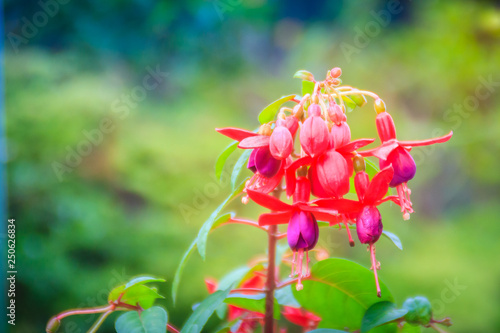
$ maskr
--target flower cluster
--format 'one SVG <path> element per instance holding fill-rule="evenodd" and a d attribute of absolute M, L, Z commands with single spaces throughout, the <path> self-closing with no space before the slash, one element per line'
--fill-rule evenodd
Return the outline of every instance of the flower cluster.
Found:
<path fill-rule="evenodd" d="M 301 279 L 308 275 L 308 252 L 315 247 L 319 236 L 318 220 L 327 222 L 331 225 L 344 225 L 348 232 L 349 241 L 352 247 L 354 243 L 349 228 L 355 225 L 359 241 L 369 247 L 377 288 L 377 294 L 381 296 L 376 272 L 380 265 L 375 258 L 375 244 L 381 235 L 383 228 L 381 215 L 377 206 L 389 200 L 400 206 L 404 219 L 409 219 L 413 209 L 407 182 L 414 178 L 417 166 L 409 151 L 414 147 L 444 142 L 451 138 L 452 132 L 442 137 L 419 141 L 398 141 L 393 117 L 386 110 L 385 104 L 375 93 L 340 85 L 341 68 L 335 68 L 328 72 L 325 81 L 316 81 L 310 72 L 301 71 L 301 78 L 314 84 L 312 92 L 292 100 L 296 105 L 292 108 L 283 107 L 279 111 L 275 120 L 262 124 L 257 132 L 236 128 L 220 128 L 218 132 L 239 142 L 238 148 L 252 150 L 246 167 L 255 174 L 246 182 L 244 204 L 250 200 L 272 211 L 259 216 L 259 226 L 288 224 L 287 233 L 288 244 L 293 252 L 292 276 L 298 275 L 297 290 L 302 288 Z M 366 104 L 366 96 L 374 98 L 375 119 L 380 145 L 374 149 L 361 150 L 376 141 L 372 138 L 352 139 L 350 127 L 347 122 L 347 102 L 354 102 L 360 106 Z M 380 170 L 371 179 L 366 171 L 365 160 L 366 156 L 378 159 Z M 357 200 L 345 198 L 351 187 L 352 177 Z M 291 203 L 282 202 L 278 195 L 284 189 L 288 198 L 294 198 Z M 396 188 L 397 195 L 388 195 L 390 188 Z"/>

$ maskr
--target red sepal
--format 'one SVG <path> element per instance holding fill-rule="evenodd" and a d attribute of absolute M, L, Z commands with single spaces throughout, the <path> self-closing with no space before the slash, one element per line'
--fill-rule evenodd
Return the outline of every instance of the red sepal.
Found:
<path fill-rule="evenodd" d="M 239 141 L 240 141 L 248 137 L 259 135 L 257 133 L 249 131 L 244 129 L 229 127 L 226 128 L 216 128 L 216 131 L 234 140 Z"/>

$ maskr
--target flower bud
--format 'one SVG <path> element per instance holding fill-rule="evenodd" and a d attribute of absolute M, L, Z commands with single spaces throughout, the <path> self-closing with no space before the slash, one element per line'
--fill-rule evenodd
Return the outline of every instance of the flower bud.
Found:
<path fill-rule="evenodd" d="M 342 72 L 341 68 L 337 67 L 333 68 L 330 72 L 330 73 L 333 78 L 337 78 L 341 76 Z"/>
<path fill-rule="evenodd" d="M 310 81 L 314 82 L 314 78 L 313 74 L 305 70 L 300 70 L 296 72 L 293 77 L 296 78 L 302 79 L 303 80 Z"/>
<path fill-rule="evenodd" d="M 300 136 L 300 142 L 302 147 L 307 154 L 312 157 L 318 156 L 328 149 L 329 141 L 330 140 L 328 128 L 326 124 L 322 118 L 317 116 L 309 116 L 305 121 L 301 129 Z"/>
<path fill-rule="evenodd" d="M 351 132 L 349 127 L 347 123 L 346 122 L 342 122 L 339 126 L 335 125 L 332 126 L 330 133 L 330 146 L 334 148 L 338 148 L 345 145 L 349 143 L 351 139 Z"/>
<path fill-rule="evenodd" d="M 405 148 L 398 146 L 388 155 L 386 160 L 380 160 L 379 165 L 382 170 L 391 165 L 392 165 L 394 171 L 394 175 L 389 185 L 392 187 L 395 187 L 410 180 L 415 176 L 416 170 L 416 164 L 413 158 L 409 152 Z"/>
<path fill-rule="evenodd" d="M 56 316 L 53 316 L 48 322 L 46 326 L 46 332 L 50 333 L 54 333 L 57 332 L 61 324 L 59 320 Z"/>
<path fill-rule="evenodd" d="M 334 104 L 332 103 L 327 109 L 330 120 L 334 123 L 338 125 L 342 122 L 346 122 L 346 117 L 342 109 L 338 104 Z"/>
<path fill-rule="evenodd" d="M 326 197 L 335 197 L 339 198 L 349 192 L 349 171 L 347 163 L 344 157 L 339 153 L 332 149 L 319 157 L 316 164 L 317 177 L 321 186 L 328 195 Z"/>
<path fill-rule="evenodd" d="M 281 119 L 277 121 L 277 126 L 284 126 L 288 129 L 292 136 L 292 138 L 294 137 L 299 127 L 298 120 L 295 116 L 289 116 L 284 119 L 281 120 Z"/>
<path fill-rule="evenodd" d="M 317 243 L 319 236 L 319 228 L 316 219 L 312 213 L 308 212 L 301 211 L 297 211 L 293 213 L 293 214 L 288 225 L 287 234 L 288 243 L 291 249 L 295 251 L 300 249 L 307 251 L 312 249 Z"/>
<path fill-rule="evenodd" d="M 309 117 L 314 116 L 321 117 L 321 108 L 318 104 L 314 103 L 310 105 L 307 110 L 308 112 Z"/>
<path fill-rule="evenodd" d="M 375 110 L 378 114 L 382 113 L 386 111 L 386 107 L 385 102 L 381 99 L 379 98 L 374 101 L 374 106 Z"/>
<path fill-rule="evenodd" d="M 359 155 L 356 155 L 353 159 L 353 163 L 354 171 L 357 173 L 363 171 L 365 171 L 365 162 L 363 157 Z"/>
<path fill-rule="evenodd" d="M 383 225 L 381 219 L 381 215 L 379 211 L 376 207 L 372 206 L 365 206 L 359 214 L 356 221 L 357 226 L 356 230 L 357 230 L 358 237 L 361 243 L 366 244 L 373 244 L 378 240 L 382 233 L 383 229 Z"/>
<path fill-rule="evenodd" d="M 428 325 L 432 318 L 432 308 L 431 304 L 428 299 L 422 296 L 418 296 L 413 298 L 409 298 L 405 301 L 403 305 L 403 309 L 409 310 L 408 311 L 404 318 L 407 322 L 413 325 Z"/>
<path fill-rule="evenodd" d="M 271 153 L 273 157 L 279 160 L 286 159 L 291 153 L 293 149 L 293 139 L 291 134 L 287 127 L 283 126 L 277 126 L 271 135 L 269 144 L 269 148 Z"/>
<path fill-rule="evenodd" d="M 262 125 L 261 125 L 258 131 L 258 134 L 263 135 L 270 136 L 272 132 L 272 128 L 270 124 L 264 124 Z"/>
<path fill-rule="evenodd" d="M 257 148 L 254 159 L 254 164 L 257 171 L 266 178 L 270 178 L 277 174 L 281 167 L 282 161 L 274 158 L 271 154 L 268 147 Z"/>
<path fill-rule="evenodd" d="M 376 118 L 376 125 L 379 136 L 382 142 L 385 142 L 396 138 L 396 131 L 394 123 L 392 116 L 388 113 L 387 112 L 383 112 L 383 113 L 378 114 Z"/>
<path fill-rule="evenodd" d="M 367 104 L 367 101 L 365 96 L 361 94 L 357 94 L 359 95 L 349 95 L 350 99 L 354 101 L 358 107 L 361 107 Z"/>

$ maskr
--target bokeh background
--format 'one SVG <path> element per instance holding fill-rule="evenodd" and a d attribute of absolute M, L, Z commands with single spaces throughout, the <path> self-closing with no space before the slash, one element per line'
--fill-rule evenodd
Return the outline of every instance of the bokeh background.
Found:
<path fill-rule="evenodd" d="M 441 135 L 452 129 L 456 133 L 449 143 L 431 148 L 414 148 L 418 176 L 410 183 L 415 210 L 410 222 L 403 221 L 396 207 L 383 207 L 384 227 L 400 236 L 405 250 L 400 251 L 385 239 L 381 241 L 376 254 L 383 264 L 380 275 L 401 305 L 406 297 L 423 294 L 433 302 L 436 317 L 452 316 L 454 325 L 449 332 L 500 332 L 499 197 L 500 103 L 500 1 L 268 1 L 264 0 L 164 1 L 57 1 L 47 8 L 36 1 L 4 0 L 6 106 L 8 151 L 8 214 L 17 219 L 17 323 L 12 332 L 41 332 L 48 317 L 70 307 L 101 305 L 109 288 L 136 274 L 149 273 L 168 279 L 160 288 L 172 322 L 180 327 L 191 312 L 191 306 L 206 296 L 204 277 L 217 278 L 266 250 L 266 236 L 245 226 L 229 226 L 211 234 L 206 263 L 194 254 L 185 270 L 176 307 L 171 304 L 170 291 L 174 270 L 202 223 L 231 190 L 227 180 L 219 185 L 214 176 L 214 160 L 230 140 L 216 134 L 214 127 L 235 126 L 256 128 L 258 111 L 281 95 L 300 92 L 300 81 L 291 77 L 296 70 L 307 69 L 321 79 L 329 68 L 342 66 L 344 83 L 376 92 L 385 100 L 397 123 L 399 138 L 409 140 Z M 321 243 L 333 256 L 349 258 L 369 267 L 369 258 L 363 246 L 349 248 L 343 231 L 324 230 Z M 376 136 L 372 103 L 348 115 L 354 138 Z M 70 318 L 63 327 L 63 332 L 85 332 L 91 324 L 86 317 Z M 232 207 L 245 216 L 255 217 L 259 210 L 254 204 L 241 209 L 236 202 Z M 158 82 L 140 90 L 149 71 L 156 71 Z M 113 332 L 112 319 L 103 331 Z"/>

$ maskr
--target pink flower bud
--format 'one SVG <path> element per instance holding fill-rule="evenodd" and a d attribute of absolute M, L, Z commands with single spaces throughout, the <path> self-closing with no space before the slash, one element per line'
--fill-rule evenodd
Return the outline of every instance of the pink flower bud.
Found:
<path fill-rule="evenodd" d="M 384 169 L 389 166 L 392 165 L 394 171 L 394 175 L 389 185 L 392 187 L 395 187 L 410 180 L 415 176 L 416 170 L 416 164 L 414 160 L 410 154 L 404 147 L 398 146 L 388 155 L 386 160 L 380 160 L 379 163 L 381 169 Z"/>
<path fill-rule="evenodd" d="M 330 197 L 334 197 L 338 198 L 349 192 L 349 169 L 345 158 L 339 153 L 332 149 L 318 158 L 316 167 L 318 179 L 322 187 L 328 195 Z"/>
<path fill-rule="evenodd" d="M 322 112 L 321 111 L 321 107 L 317 104 L 311 104 L 308 108 L 307 110 L 310 117 L 313 116 L 315 116 L 320 117 Z"/>
<path fill-rule="evenodd" d="M 308 212 L 300 211 L 295 211 L 291 217 L 288 226 L 287 233 L 287 237 L 288 243 L 291 249 L 295 251 L 298 250 L 302 250 L 307 251 L 312 249 L 317 243 L 319 236 L 319 228 L 316 219 L 312 213 Z"/>
<path fill-rule="evenodd" d="M 359 214 L 356 221 L 358 237 L 361 243 L 366 244 L 373 244 L 378 240 L 382 233 L 383 229 L 383 225 L 381 219 L 381 215 L 379 211 L 376 207 L 372 206 L 365 206 Z"/>
<path fill-rule="evenodd" d="M 305 120 L 301 129 L 300 136 L 300 142 L 302 147 L 307 154 L 312 157 L 318 156 L 328 149 L 329 141 L 330 140 L 328 128 L 326 124 L 322 118 L 317 116 L 311 116 Z"/>
<path fill-rule="evenodd" d="M 257 148 L 254 159 L 254 164 L 256 169 L 259 173 L 265 177 L 270 178 L 277 174 L 281 167 L 282 161 L 276 159 L 272 156 L 268 147 Z"/>
<path fill-rule="evenodd" d="M 341 125 L 333 125 L 330 132 L 331 147 L 336 148 L 338 148 L 345 145 L 349 143 L 351 139 L 351 133 L 350 128 L 346 122 L 343 122 L 339 124 Z"/>
<path fill-rule="evenodd" d="M 284 126 L 277 126 L 274 130 L 270 138 L 269 147 L 271 153 L 273 157 L 279 160 L 286 159 L 291 153 L 293 149 L 293 139 L 291 134 L 289 130 Z"/>
<path fill-rule="evenodd" d="M 333 68 L 330 72 L 330 73 L 333 78 L 339 78 L 337 77 L 341 76 L 342 72 L 341 68 L 337 67 Z"/>
<path fill-rule="evenodd" d="M 331 121 L 338 125 L 342 122 L 346 122 L 346 117 L 341 107 L 337 104 L 330 104 L 330 105 L 327 110 L 328 112 L 329 117 Z"/>
<path fill-rule="evenodd" d="M 382 142 L 385 142 L 396 138 L 396 131 L 395 127 L 394 122 L 391 115 L 390 114 L 386 112 L 382 112 L 377 115 L 376 120 L 376 125 L 379 136 Z"/>

